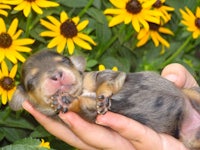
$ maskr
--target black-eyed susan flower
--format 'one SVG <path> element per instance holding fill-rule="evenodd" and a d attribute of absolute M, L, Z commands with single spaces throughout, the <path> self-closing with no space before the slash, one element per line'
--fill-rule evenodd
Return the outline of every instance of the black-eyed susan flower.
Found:
<path fill-rule="evenodd" d="M 8 5 L 7 4 L 2 4 L 0 3 L 0 13 L 1 15 L 8 16 L 8 12 L 6 10 L 8 10 L 11 9 L 11 6 Z M 1 2 L 1 1 L 0 1 Z"/>
<path fill-rule="evenodd" d="M 50 149 L 50 143 L 49 142 L 45 142 L 44 139 L 41 139 L 41 143 L 40 143 L 39 147 L 42 147 Z"/>
<path fill-rule="evenodd" d="M 18 3 L 16 7 L 14 7 L 14 10 L 19 11 L 23 11 L 24 14 L 27 18 L 30 13 L 32 9 L 37 13 L 39 14 L 43 14 L 43 12 L 41 8 L 55 7 L 59 6 L 59 3 L 54 2 L 47 0 L 18 0 Z"/>
<path fill-rule="evenodd" d="M 174 8 L 169 6 L 164 5 L 164 4 L 166 0 L 156 0 L 156 2 L 152 5 L 154 9 L 155 9 L 161 12 L 162 13 L 161 18 L 163 19 L 164 23 L 169 22 L 167 21 L 171 20 L 171 14 L 167 13 L 170 11 L 174 11 Z"/>
<path fill-rule="evenodd" d="M 98 68 L 99 68 L 99 71 L 102 71 L 106 69 L 104 65 L 100 64 Z M 118 69 L 115 65 L 112 69 L 114 71 L 118 71 Z"/>
<path fill-rule="evenodd" d="M 15 80 L 14 80 L 17 70 L 17 64 L 15 64 L 12 68 L 10 72 L 9 71 L 7 66 L 5 62 L 3 61 L 1 62 L 0 79 L 0 92 L 2 103 L 3 104 L 5 105 L 8 101 L 9 100 L 11 100 L 13 94 L 16 89 L 15 82 Z"/>
<path fill-rule="evenodd" d="M 40 34 L 41 36 L 52 37 L 54 38 L 49 42 L 49 43 L 47 47 L 50 48 L 57 46 L 57 52 L 60 53 L 64 50 L 65 46 L 67 45 L 68 50 L 69 54 L 73 54 L 75 48 L 75 44 L 84 49 L 88 50 L 92 50 L 92 48 L 89 43 L 96 45 L 92 38 L 91 38 L 87 35 L 81 32 L 87 26 L 89 22 L 88 20 L 85 20 L 79 23 L 80 19 L 78 16 L 73 18 L 72 19 L 68 17 L 67 12 L 66 14 L 63 10 L 60 15 L 60 21 L 58 21 L 55 17 L 51 16 L 48 16 L 47 18 L 50 22 L 41 19 L 41 24 L 50 30 L 51 31 L 45 31 Z"/>
<path fill-rule="evenodd" d="M 25 59 L 19 52 L 30 52 L 31 50 L 31 48 L 24 46 L 26 45 L 34 43 L 34 40 L 28 38 L 24 38 L 18 39 L 22 32 L 22 30 L 17 30 L 18 24 L 18 19 L 16 18 L 13 20 L 8 30 L 6 29 L 6 25 L 3 19 L 1 17 L 0 20 L 0 26 L 1 24 L 0 31 L 0 62 L 1 62 L 5 59 L 3 58 L 8 58 L 9 60 L 15 64 L 16 62 L 17 64 L 17 60 L 19 60 L 24 63 Z"/>
<path fill-rule="evenodd" d="M 131 22 L 134 29 L 138 32 L 140 31 L 141 26 L 142 26 L 147 30 L 149 30 L 149 26 L 147 22 L 157 23 L 158 25 L 160 22 L 160 21 L 159 17 L 162 14 L 158 11 L 154 10 L 151 9 L 152 5 L 157 1 L 155 0 L 110 0 L 110 2 L 117 8 L 109 8 L 104 11 L 104 14 L 107 14 L 114 15 L 114 16 L 109 23 L 109 27 L 110 27 L 114 26 L 123 22 L 126 24 L 128 24 Z"/>
<path fill-rule="evenodd" d="M 171 30 L 161 26 L 157 24 L 152 23 L 148 23 L 150 27 L 150 30 L 148 31 L 144 29 L 140 29 L 142 30 L 138 33 L 137 38 L 139 40 L 137 44 L 137 47 L 139 47 L 145 44 L 150 38 L 152 39 L 154 44 L 156 47 L 159 46 L 159 42 L 160 43 L 164 46 L 168 48 L 170 47 L 170 44 L 163 38 L 162 37 L 159 33 L 167 34 L 172 35 L 174 35 L 172 31 Z"/>
<path fill-rule="evenodd" d="M 182 15 L 183 20 L 180 22 L 183 24 L 186 26 L 187 26 L 187 30 L 193 33 L 192 34 L 192 35 L 194 39 L 197 39 L 200 35 L 200 7 L 197 7 L 196 10 L 196 14 L 194 15 L 192 11 L 187 7 L 185 7 L 186 12 L 185 10 L 184 12 L 181 8 L 180 11 Z"/>

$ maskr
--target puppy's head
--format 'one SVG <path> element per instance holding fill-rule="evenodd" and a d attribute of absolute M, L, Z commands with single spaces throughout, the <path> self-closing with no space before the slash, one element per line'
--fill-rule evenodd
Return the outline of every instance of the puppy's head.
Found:
<path fill-rule="evenodd" d="M 81 91 L 82 81 L 82 74 L 85 68 L 85 60 L 81 57 L 73 57 L 69 58 L 59 54 L 53 51 L 48 50 L 44 50 L 35 54 L 28 58 L 26 62 L 22 65 L 21 81 L 20 85 L 18 85 L 17 89 L 14 94 L 12 99 L 10 102 L 10 107 L 14 110 L 18 110 L 22 108 L 21 105 L 24 100 L 28 100 L 40 110 L 44 113 L 48 114 L 55 113 L 53 109 L 50 106 L 50 99 L 53 95 L 61 93 L 67 93 L 71 95 L 75 96 L 79 95 Z"/>

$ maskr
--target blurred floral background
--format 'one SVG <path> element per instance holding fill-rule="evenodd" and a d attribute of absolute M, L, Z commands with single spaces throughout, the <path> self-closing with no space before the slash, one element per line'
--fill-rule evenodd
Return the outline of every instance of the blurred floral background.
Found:
<path fill-rule="evenodd" d="M 112 69 L 127 72 L 132 72 L 150 70 L 160 72 L 165 65 L 175 62 L 182 64 L 193 74 L 197 81 L 200 81 L 200 0 L 194 0 L 192 1 L 184 0 L 88 0 L 0 0 L 0 103 L 0 149 L 5 150 L 18 149 L 22 150 L 33 149 L 76 149 L 60 141 L 46 131 L 25 111 L 15 112 L 10 110 L 8 103 L 19 82 L 21 66 L 26 59 L 35 52 L 47 49 L 52 49 L 66 56 L 77 55 L 81 55 L 85 57 L 87 61 L 86 71 L 97 70 Z"/>

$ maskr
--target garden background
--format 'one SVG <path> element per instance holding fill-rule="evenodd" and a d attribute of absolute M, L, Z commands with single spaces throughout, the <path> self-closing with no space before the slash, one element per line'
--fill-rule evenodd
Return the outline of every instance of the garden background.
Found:
<path fill-rule="evenodd" d="M 132 72 L 148 70 L 159 72 L 168 64 L 175 62 L 184 65 L 192 74 L 199 83 L 200 79 L 200 0 L 194 0 L 190 1 L 186 0 L 120 0 L 51 0 L 0 0 L 0 64 L 1 62 L 0 78 L 0 149 L 5 150 L 18 149 L 22 150 L 33 149 L 66 149 L 75 149 L 51 135 L 33 119 L 33 117 L 24 111 L 14 112 L 9 108 L 8 103 L 16 87 L 20 80 L 20 74 L 21 66 L 26 59 L 35 52 L 47 49 L 52 49 L 66 56 L 77 55 L 81 55 L 85 57 L 87 61 L 86 71 L 109 69 L 118 69 L 119 71 Z M 126 10 L 126 17 L 122 16 L 118 16 Z M 130 10 L 136 7 L 136 3 L 141 5 L 135 10 Z M 150 15 L 147 17 L 143 16 Z"/>

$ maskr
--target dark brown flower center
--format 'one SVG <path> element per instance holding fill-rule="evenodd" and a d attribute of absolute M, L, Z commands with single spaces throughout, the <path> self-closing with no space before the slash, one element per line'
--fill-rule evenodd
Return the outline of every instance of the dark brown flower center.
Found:
<path fill-rule="evenodd" d="M 153 7 L 158 8 L 160 8 L 162 6 L 162 2 L 159 0 L 157 0 L 153 5 Z"/>
<path fill-rule="evenodd" d="M 8 91 L 14 88 L 15 87 L 15 83 L 13 79 L 9 77 L 2 77 L 4 78 L 0 79 L 0 85 L 4 90 Z"/>
<path fill-rule="evenodd" d="M 0 47 L 2 48 L 6 48 L 10 47 L 12 43 L 12 39 L 10 35 L 6 33 L 4 33 L 4 32 L 0 34 Z"/>
<path fill-rule="evenodd" d="M 60 31 L 63 36 L 67 38 L 71 38 L 75 37 L 78 33 L 78 31 L 74 22 L 70 19 L 67 20 L 61 24 L 60 29 Z"/>
<path fill-rule="evenodd" d="M 200 18 L 196 18 L 195 21 L 195 23 L 196 27 L 200 29 Z"/>
<path fill-rule="evenodd" d="M 140 4 L 141 3 L 136 0 L 130 0 L 126 5 L 126 10 L 130 13 L 135 14 L 139 13 L 142 9 L 142 5 Z"/>
<path fill-rule="evenodd" d="M 157 31 L 158 31 L 158 30 L 160 26 L 160 25 L 154 23 L 148 22 L 150 30 Z"/>

